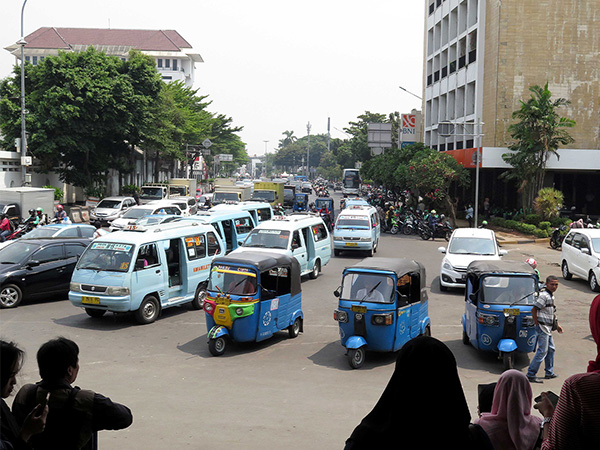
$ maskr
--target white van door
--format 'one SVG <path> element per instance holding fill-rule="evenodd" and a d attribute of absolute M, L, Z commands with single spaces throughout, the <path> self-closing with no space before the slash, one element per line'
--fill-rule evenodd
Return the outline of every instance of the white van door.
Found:
<path fill-rule="evenodd" d="M 168 273 L 165 254 L 159 255 L 159 248 L 156 243 L 140 244 L 136 258 L 131 280 L 131 286 L 132 292 L 141 293 L 134 305 L 132 301 L 132 308 L 137 309 L 143 298 L 150 293 L 154 292 L 158 292 L 160 297 L 159 301 L 163 303 L 168 300 L 167 290 L 165 288 L 168 282 Z"/>
<path fill-rule="evenodd" d="M 302 234 L 299 230 L 295 230 L 292 237 L 291 246 L 292 255 L 297 259 L 300 265 L 301 269 L 301 274 L 307 273 L 308 269 L 308 258 L 306 246 Z"/>

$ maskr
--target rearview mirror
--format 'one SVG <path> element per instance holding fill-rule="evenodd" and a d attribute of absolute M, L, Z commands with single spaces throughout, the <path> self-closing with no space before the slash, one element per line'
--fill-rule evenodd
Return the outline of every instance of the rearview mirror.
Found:
<path fill-rule="evenodd" d="M 27 263 L 27 267 L 31 268 L 39 266 L 41 264 L 39 260 L 31 260 Z"/>
<path fill-rule="evenodd" d="M 500 251 L 499 249 L 499 256 L 505 256 L 508 252 L 508 250 L 501 249 Z"/>
<path fill-rule="evenodd" d="M 438 252 L 445 254 L 447 250 L 446 249 L 445 247 L 438 247 Z"/>
<path fill-rule="evenodd" d="M 584 248 L 580 250 L 582 251 L 582 253 L 589 255 L 591 255 L 590 249 L 588 248 Z"/>

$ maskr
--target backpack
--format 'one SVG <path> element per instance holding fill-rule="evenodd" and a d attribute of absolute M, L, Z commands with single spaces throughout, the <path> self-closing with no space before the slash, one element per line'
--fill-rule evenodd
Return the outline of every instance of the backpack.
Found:
<path fill-rule="evenodd" d="M 79 387 L 51 390 L 48 405 L 49 410 L 44 431 L 31 437 L 30 444 L 36 450 L 48 449 L 77 450 L 84 448 L 92 437 L 92 411 L 94 400 L 94 391 L 82 390 Z M 32 385 L 31 390 L 28 394 L 28 404 L 34 404 L 43 403 L 49 391 L 37 385 Z"/>

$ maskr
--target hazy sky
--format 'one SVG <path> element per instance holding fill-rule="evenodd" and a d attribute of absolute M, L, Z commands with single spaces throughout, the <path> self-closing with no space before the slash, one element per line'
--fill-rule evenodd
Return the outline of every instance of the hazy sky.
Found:
<path fill-rule="evenodd" d="M 305 0 L 299 1 L 277 0 L 27 0 L 24 18 L 24 34 L 28 35 L 42 26 L 129 29 L 173 29 L 179 32 L 206 61 L 196 65 L 195 87 L 212 101 L 210 111 L 233 117 L 233 125 L 245 127 L 240 134 L 250 156 L 264 153 L 266 139 L 270 153 L 276 148 L 284 130 L 293 130 L 297 138 L 306 135 L 307 122 L 311 123 L 311 134 L 327 133 L 327 117 L 331 118 L 331 137 L 345 138 L 341 130 L 365 111 L 387 114 L 394 111 L 409 113 L 413 108 L 421 109 L 421 101 L 397 87 L 402 86 L 420 97 L 422 93 L 424 9 L 424 0 Z M 2 0 L 2 22 L 0 26 L 0 77 L 8 77 L 15 58 L 3 48 L 19 40 L 22 0 Z"/>

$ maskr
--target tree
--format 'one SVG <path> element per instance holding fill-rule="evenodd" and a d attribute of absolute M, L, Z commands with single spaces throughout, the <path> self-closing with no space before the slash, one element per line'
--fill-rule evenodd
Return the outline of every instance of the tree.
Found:
<path fill-rule="evenodd" d="M 558 150 L 559 146 L 575 142 L 566 129 L 575 126 L 575 121 L 559 115 L 557 109 L 570 103 L 567 99 L 561 98 L 553 100 L 547 83 L 543 88 L 537 85 L 530 87 L 531 96 L 529 100 L 521 102 L 520 110 L 514 111 L 512 117 L 518 121 L 510 125 L 508 129 L 515 142 L 508 147 L 514 152 L 502 154 L 504 160 L 513 167 L 502 175 L 504 179 L 517 181 L 518 185 L 518 192 L 522 193 L 523 206 L 526 210 L 531 208 L 536 195 L 542 189 L 547 161 L 551 155 L 559 157 Z"/>
<path fill-rule="evenodd" d="M 285 138 L 280 140 L 279 143 L 279 148 L 283 148 L 290 144 L 294 143 L 297 139 L 294 135 L 294 131 L 291 131 L 287 130 L 282 133 L 285 137 Z"/>
<path fill-rule="evenodd" d="M 559 212 L 564 200 L 564 196 L 562 192 L 550 187 L 540 190 L 534 202 L 534 211 L 541 216 L 542 220 L 548 221 L 559 216 Z"/>

